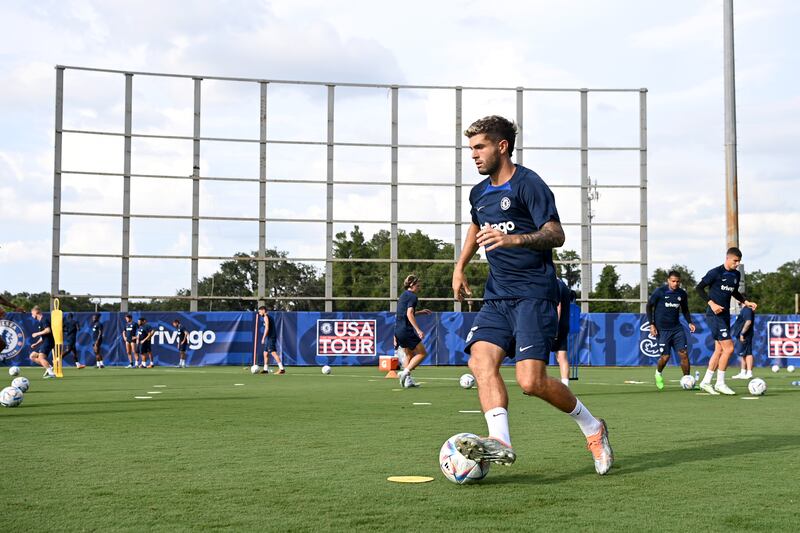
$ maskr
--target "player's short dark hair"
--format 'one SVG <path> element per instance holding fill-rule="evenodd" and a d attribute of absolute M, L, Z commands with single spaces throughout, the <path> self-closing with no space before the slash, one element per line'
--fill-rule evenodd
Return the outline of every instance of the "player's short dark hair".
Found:
<path fill-rule="evenodd" d="M 258 307 L 259 312 L 261 310 L 265 310 L 266 312 L 266 306 L 262 306 L 264 305 Z"/>
<path fill-rule="evenodd" d="M 508 144 L 508 156 L 512 155 L 514 149 L 516 136 L 518 129 L 515 123 L 503 117 L 496 115 L 492 115 L 480 119 L 474 122 L 464 131 L 464 135 L 469 138 L 483 133 L 495 143 L 501 140 L 506 140 Z"/>
<path fill-rule="evenodd" d="M 99 313 L 95 313 L 94 315 L 93 313 L 93 318 L 97 318 L 98 320 L 102 317 L 101 316 Z"/>
<path fill-rule="evenodd" d="M 727 250 L 726 255 L 732 255 L 740 259 L 742 258 L 742 254 L 741 250 L 737 247 L 731 247 Z"/>
<path fill-rule="evenodd" d="M 126 313 L 125 318 L 129 318 L 131 319 L 133 318 L 132 315 L 128 314 L 127 315 Z"/>
<path fill-rule="evenodd" d="M 173 324 L 177 323 L 180 324 L 180 322 L 176 317 L 172 322 Z"/>
<path fill-rule="evenodd" d="M 66 315 L 68 319 L 73 319 L 74 317 L 74 313 L 69 313 Z"/>
<path fill-rule="evenodd" d="M 403 286 L 404 286 L 404 289 L 408 289 L 415 284 L 419 283 L 420 280 L 419 277 L 414 274 L 410 274 L 405 278 Z"/>
<path fill-rule="evenodd" d="M 679 271 L 675 270 L 671 270 L 668 274 L 668 278 L 673 277 L 673 276 L 679 278 L 677 279 L 681 279 L 681 275 Z"/>
<path fill-rule="evenodd" d="M 146 318 L 144 317 L 140 317 L 138 320 L 138 322 L 145 322 L 146 320 Z"/>

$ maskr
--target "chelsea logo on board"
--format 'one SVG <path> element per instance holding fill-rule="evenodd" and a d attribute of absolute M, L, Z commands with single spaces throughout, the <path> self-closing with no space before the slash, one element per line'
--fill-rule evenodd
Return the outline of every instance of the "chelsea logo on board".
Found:
<path fill-rule="evenodd" d="M 4 350 L 0 353 L 0 361 L 4 361 L 12 359 L 19 354 L 25 344 L 25 337 L 23 329 L 16 322 L 9 320 L 0 320 L 0 335 L 4 339 L 6 346 Z"/>

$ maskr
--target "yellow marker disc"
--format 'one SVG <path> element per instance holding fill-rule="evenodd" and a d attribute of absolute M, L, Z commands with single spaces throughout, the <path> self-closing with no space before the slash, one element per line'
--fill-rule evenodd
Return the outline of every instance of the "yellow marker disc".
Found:
<path fill-rule="evenodd" d="M 434 477 L 420 476 L 391 476 L 386 479 L 389 481 L 400 483 L 423 483 L 433 481 Z"/>

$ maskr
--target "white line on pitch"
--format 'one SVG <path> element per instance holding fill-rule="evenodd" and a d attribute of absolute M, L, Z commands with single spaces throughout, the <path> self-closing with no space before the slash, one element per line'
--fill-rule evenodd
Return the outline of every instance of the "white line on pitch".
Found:
<path fill-rule="evenodd" d="M 481 413 L 481 411 L 479 410 L 459 410 L 459 413 Z"/>
<path fill-rule="evenodd" d="M 138 399 L 150 399 L 153 397 L 149 396 L 136 396 L 133 398 Z"/>
<path fill-rule="evenodd" d="M 433 405 L 429 402 L 414 402 L 413 405 Z"/>

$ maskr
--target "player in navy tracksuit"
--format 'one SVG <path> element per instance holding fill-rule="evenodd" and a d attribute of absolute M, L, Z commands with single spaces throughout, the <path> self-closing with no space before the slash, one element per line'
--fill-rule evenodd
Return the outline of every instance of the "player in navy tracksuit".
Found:
<path fill-rule="evenodd" d="M 673 347 L 678 353 L 683 376 L 690 374 L 690 367 L 687 342 L 685 332 L 679 318 L 682 313 L 689 326 L 690 331 L 694 333 L 696 328 L 691 319 L 688 306 L 688 294 L 680 286 L 681 281 L 680 272 L 673 270 L 668 273 L 667 284 L 657 288 L 649 298 L 646 309 L 649 322 L 651 335 L 657 338 L 661 356 L 658 361 L 655 376 L 656 385 L 659 390 L 664 389 L 663 370 L 669 361 Z"/>
<path fill-rule="evenodd" d="M 186 353 L 188 345 L 188 331 L 183 327 L 178 319 L 174 319 L 172 324 L 176 331 L 177 335 L 176 342 L 180 360 L 178 367 L 181 368 L 186 368 Z"/>
<path fill-rule="evenodd" d="M 472 218 L 459 259 L 454 270 L 452 286 L 455 298 L 461 300 L 471 292 L 464 273 L 466 265 L 482 245 L 489 263 L 489 274 L 484 291 L 484 302 L 467 337 L 465 350 L 470 354 L 469 366 L 477 381 L 479 397 L 489 430 L 489 438 L 463 437 L 456 444 L 461 454 L 476 460 L 487 460 L 503 464 L 512 464 L 517 456 L 511 446 L 508 428 L 508 394 L 499 370 L 505 357 L 516 359 L 516 379 L 525 395 L 538 396 L 572 417 L 586 437 L 598 474 L 606 474 L 614 461 L 605 422 L 594 417 L 560 380 L 547 377 L 546 367 L 557 331 L 558 321 L 557 313 L 558 293 L 552 249 L 563 245 L 565 238 L 551 190 L 537 174 L 511 161 L 517 129 L 515 125 L 503 117 L 491 116 L 475 122 L 465 131 L 478 172 L 488 177 L 472 188 L 469 198 Z"/>
<path fill-rule="evenodd" d="M 137 326 L 133 321 L 131 314 L 126 314 L 124 318 L 125 322 L 123 324 L 121 333 L 123 344 L 125 347 L 126 353 L 129 360 L 129 365 L 125 368 L 135 368 L 139 366 L 139 357 L 135 341 L 137 333 Z"/>
<path fill-rule="evenodd" d="M 725 262 L 721 265 L 708 271 L 696 288 L 697 293 L 708 305 L 706 312 L 706 319 L 715 342 L 715 350 L 709 361 L 708 368 L 699 387 L 711 395 L 724 394 L 732 395 L 736 393 L 725 384 L 725 372 L 734 347 L 729 330 L 730 324 L 730 298 L 735 298 L 745 306 L 755 310 L 758 304 L 746 300 L 744 296 L 739 293 L 740 274 L 737 269 L 742 257 L 741 251 L 737 247 L 732 247 L 727 250 Z M 712 388 L 711 381 L 715 371 L 718 371 L 716 383 Z"/>
<path fill-rule="evenodd" d="M 69 313 L 64 316 L 63 327 L 63 345 L 62 358 L 66 358 L 71 353 L 74 357 L 76 368 L 81 369 L 85 367 L 79 360 L 79 356 L 76 349 L 76 344 L 78 329 L 78 324 L 74 317 L 74 313 Z"/>
<path fill-rule="evenodd" d="M 47 358 L 49 356 L 55 345 L 50 319 L 49 317 L 43 315 L 39 306 L 34 306 L 31 311 L 31 315 L 35 322 L 37 331 L 31 334 L 31 338 L 39 339 L 31 344 L 31 348 L 30 360 L 42 366 L 45 370 L 44 379 L 54 378 L 55 374 Z"/>
<path fill-rule="evenodd" d="M 152 338 L 156 331 L 149 325 L 144 317 L 140 317 L 138 320 L 138 327 L 136 331 L 136 347 L 140 357 L 140 368 L 153 368 L 154 366 L 152 354 Z M 146 362 L 149 355 L 149 366 Z"/>
<path fill-rule="evenodd" d="M 741 311 L 732 327 L 732 338 L 737 341 L 736 346 L 738 348 L 736 354 L 740 357 L 741 367 L 740 373 L 732 377 L 732 379 L 751 379 L 754 360 L 752 346 L 754 334 L 754 328 L 755 312 L 750 307 L 744 307 Z"/>
<path fill-rule="evenodd" d="M 567 286 L 560 278 L 558 281 L 559 292 L 558 315 L 558 332 L 553 349 L 556 353 L 556 360 L 559 365 L 560 377 L 561 381 L 565 386 L 569 386 L 569 366 L 567 350 L 568 350 L 568 340 L 572 302 L 576 300 L 576 293 Z"/>
<path fill-rule="evenodd" d="M 259 336 L 261 351 L 263 358 L 263 365 L 262 374 L 269 374 L 268 363 L 269 354 L 272 354 L 273 358 L 277 363 L 279 367 L 277 374 L 284 374 L 285 370 L 280 357 L 277 351 L 277 332 L 273 318 L 269 314 L 265 306 L 258 307 L 258 316 Z"/>
<path fill-rule="evenodd" d="M 103 359 L 101 353 L 101 349 L 103 337 L 103 325 L 100 321 L 100 314 L 93 314 L 91 321 L 91 330 L 93 345 L 93 349 L 96 360 L 96 369 L 104 368 Z"/>
<path fill-rule="evenodd" d="M 424 315 L 431 314 L 431 310 L 425 309 L 417 311 L 418 298 L 416 294 L 421 287 L 421 280 L 415 275 L 411 274 L 404 279 L 404 291 L 398 299 L 394 332 L 394 337 L 398 347 L 403 354 L 403 370 L 397 374 L 401 385 L 406 388 L 419 386 L 412 378 L 411 371 L 421 363 L 427 355 L 423 342 L 424 333 L 416 322 L 416 315 Z"/>

